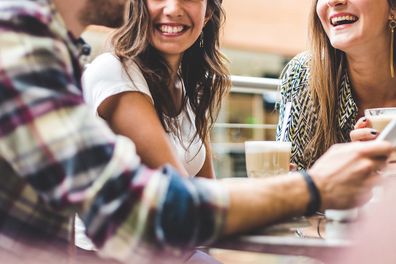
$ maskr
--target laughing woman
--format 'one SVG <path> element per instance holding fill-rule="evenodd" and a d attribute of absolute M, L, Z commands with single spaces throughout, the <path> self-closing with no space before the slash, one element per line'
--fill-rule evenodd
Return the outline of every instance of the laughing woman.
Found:
<path fill-rule="evenodd" d="M 222 98 L 230 88 L 230 80 L 224 58 L 219 50 L 219 31 L 224 18 L 221 0 L 132 0 L 130 7 L 130 20 L 116 32 L 112 40 L 114 51 L 100 56 L 89 66 L 84 75 L 85 93 L 86 100 L 93 105 L 99 116 L 103 118 L 116 133 L 124 135 L 133 140 L 143 163 L 153 168 L 168 163 L 174 166 L 184 175 L 200 176 L 214 178 L 209 139 L 209 131 L 216 117 Z"/>
<path fill-rule="evenodd" d="M 286 140 L 292 141 L 292 160 L 300 169 L 310 167 L 316 159 L 332 145 L 339 142 L 345 142 L 365 137 L 375 136 L 370 129 L 365 129 L 351 132 L 354 128 L 355 123 L 364 115 L 364 109 L 377 107 L 396 106 L 396 78 L 394 78 L 395 55 L 396 5 L 396 0 L 314 0 L 312 9 L 310 27 L 312 48 L 310 52 L 300 54 L 287 65 L 282 74 L 280 114 L 277 136 L 280 140 L 283 122 L 287 124 L 284 130 Z M 290 109 L 290 115 L 285 116 L 286 108 Z"/>

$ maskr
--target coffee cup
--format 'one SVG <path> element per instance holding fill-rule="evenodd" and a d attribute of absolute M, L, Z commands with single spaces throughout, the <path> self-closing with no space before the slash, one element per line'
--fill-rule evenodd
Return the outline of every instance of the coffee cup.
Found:
<path fill-rule="evenodd" d="M 396 107 L 393 108 L 391 107 L 387 108 L 375 108 L 367 109 L 364 111 L 365 117 L 369 120 L 372 125 L 372 127 L 378 131 L 378 132 L 382 132 L 387 125 L 391 120 L 396 119 Z"/>
<path fill-rule="evenodd" d="M 291 152 L 291 142 L 269 141 L 246 141 L 245 144 L 245 150 L 246 166 L 248 177 L 267 177 L 282 174 L 288 173 L 289 169 L 290 160 Z"/>
<path fill-rule="evenodd" d="M 371 124 L 374 129 L 381 133 L 388 124 L 394 119 L 396 119 L 396 107 L 390 107 L 386 108 L 373 108 L 364 110 L 365 116 L 369 120 Z M 389 159 L 390 162 L 395 163 L 396 159 L 396 152 L 394 151 L 391 155 Z"/>

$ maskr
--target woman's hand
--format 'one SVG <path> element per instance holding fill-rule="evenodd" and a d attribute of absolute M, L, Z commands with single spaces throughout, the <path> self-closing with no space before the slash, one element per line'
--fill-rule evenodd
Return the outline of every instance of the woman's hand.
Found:
<path fill-rule="evenodd" d="M 379 134 L 377 130 L 373 129 L 372 126 L 371 122 L 365 117 L 361 117 L 357 122 L 354 127 L 354 130 L 351 131 L 350 134 L 351 141 L 365 141 L 374 140 L 378 135 Z"/>

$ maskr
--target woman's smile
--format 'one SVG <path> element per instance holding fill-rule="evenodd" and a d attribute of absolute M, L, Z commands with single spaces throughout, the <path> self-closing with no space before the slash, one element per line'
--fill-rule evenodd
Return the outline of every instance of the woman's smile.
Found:
<path fill-rule="evenodd" d="M 330 16 L 330 24 L 334 27 L 336 28 L 345 25 L 350 25 L 355 23 L 360 19 L 356 16 L 351 14 L 345 13 L 337 13 L 339 14 L 334 14 Z"/>
<path fill-rule="evenodd" d="M 182 24 L 170 23 L 159 23 L 155 25 L 155 29 L 162 35 L 166 37 L 175 37 L 183 35 L 190 27 Z"/>

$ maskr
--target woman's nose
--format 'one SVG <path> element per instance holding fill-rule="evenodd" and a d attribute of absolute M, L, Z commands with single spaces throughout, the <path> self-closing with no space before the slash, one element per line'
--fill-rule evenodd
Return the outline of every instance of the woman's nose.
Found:
<path fill-rule="evenodd" d="M 345 5 L 347 1 L 348 0 L 327 0 L 328 7 L 329 6 L 334 7 L 336 6 Z"/>
<path fill-rule="evenodd" d="M 165 15 L 170 16 L 176 16 L 174 17 L 182 16 L 183 12 L 182 8 L 181 7 L 181 1 L 179 0 L 166 0 L 165 2 L 164 11 L 163 11 Z"/>

